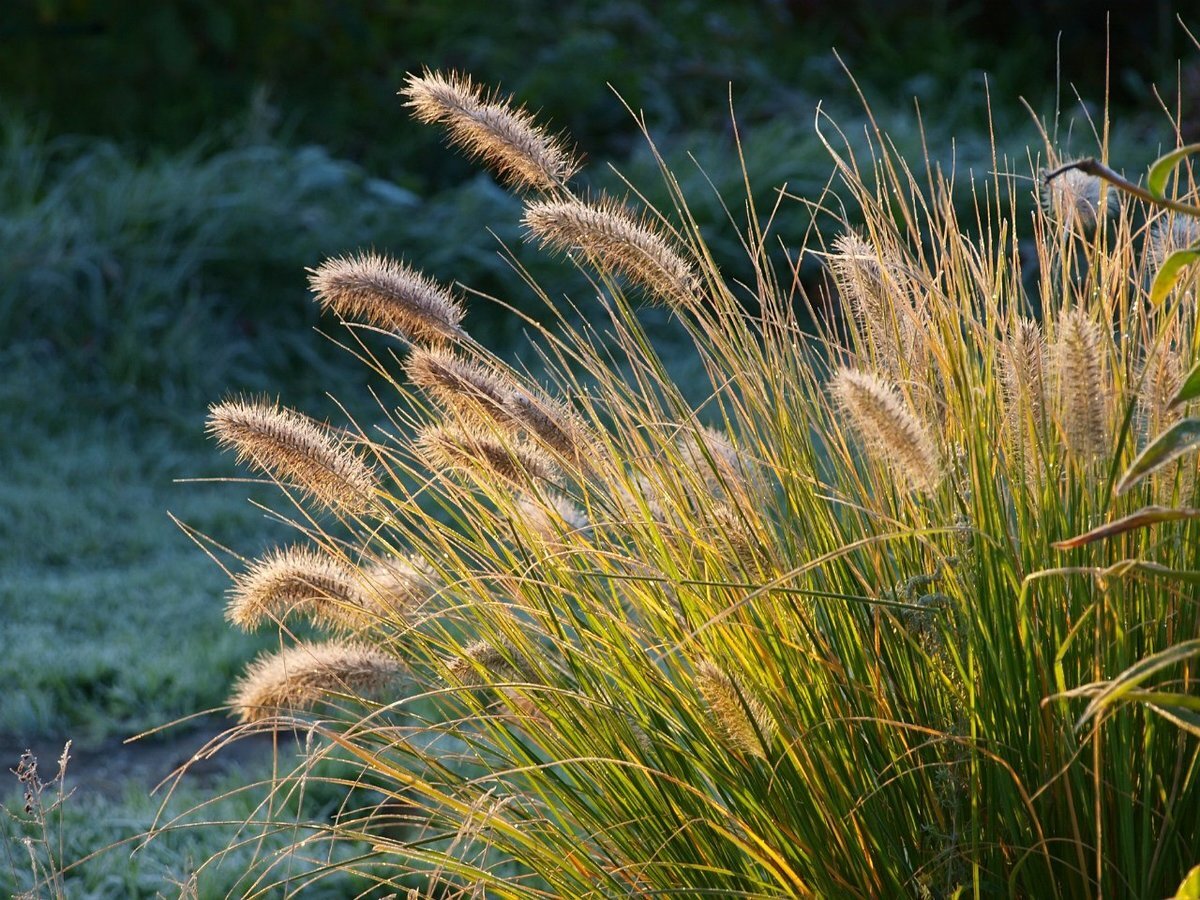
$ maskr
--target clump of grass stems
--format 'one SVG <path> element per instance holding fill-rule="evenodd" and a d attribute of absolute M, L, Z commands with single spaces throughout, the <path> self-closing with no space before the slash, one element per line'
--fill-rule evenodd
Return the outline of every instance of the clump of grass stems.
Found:
<path fill-rule="evenodd" d="M 1188 518 L 1061 550 L 1055 543 L 1154 501 L 1151 483 L 1114 497 L 1114 480 L 1136 453 L 1179 365 L 1162 356 L 1197 350 L 1194 303 L 1146 303 L 1159 238 L 1138 201 L 1104 205 L 1090 183 L 1067 181 L 1028 224 L 1014 212 L 1026 187 L 1004 160 L 979 184 L 975 223 L 959 222 L 950 179 L 932 166 L 915 170 L 877 133 L 869 160 L 829 138 L 835 176 L 828 195 L 803 201 L 815 217 L 853 209 L 865 227 L 807 251 L 829 259 L 847 316 L 823 314 L 769 254 L 769 220 L 748 201 L 745 246 L 756 277 L 747 290 L 722 279 L 670 170 L 662 171 L 673 202 L 660 211 L 573 195 L 563 169 L 550 170 L 533 121 L 462 80 L 429 73 L 409 79 L 407 96 L 426 105 L 455 90 L 467 100 L 419 114 L 528 190 L 526 227 L 592 277 L 601 329 L 577 324 L 539 287 L 551 324 L 528 321 L 543 364 L 539 382 L 447 324 L 424 342 L 406 320 L 386 350 L 357 330 L 355 350 L 394 387 L 375 427 L 352 424 L 353 458 L 371 473 L 370 504 L 317 506 L 298 525 L 346 582 L 346 607 L 392 566 L 418 600 L 372 607 L 374 616 L 312 676 L 289 686 L 288 654 L 314 655 L 283 628 L 289 648 L 252 668 L 233 704 L 255 727 L 304 727 L 313 738 L 309 760 L 280 781 L 303 786 L 327 756 L 350 760 L 362 769 L 340 814 L 296 837 L 299 846 L 365 840 L 373 852 L 336 865 L 360 869 L 386 886 L 514 898 L 634 896 L 1167 896 L 1195 862 L 1200 823 L 1197 738 L 1133 703 L 1081 725 L 1078 687 L 1100 683 L 1198 631 L 1198 602 L 1166 574 L 1190 571 L 1200 550 L 1200 524 Z M 644 295 L 666 302 L 693 339 L 707 400 L 693 405 L 638 320 Z M 262 441 L 238 449 L 298 503 L 323 497 L 290 453 Z M 330 624 L 319 603 L 341 591 L 313 575 L 286 583 L 278 611 Z M 336 306 L 315 278 L 321 301 L 386 332 L 390 324 L 358 301 Z M 1195 692 L 1192 670 L 1182 662 L 1168 673 L 1176 689 Z M 266 701 L 245 701 L 256 679 L 269 681 Z M 1033 272 L 1018 241 L 1035 247 Z"/>

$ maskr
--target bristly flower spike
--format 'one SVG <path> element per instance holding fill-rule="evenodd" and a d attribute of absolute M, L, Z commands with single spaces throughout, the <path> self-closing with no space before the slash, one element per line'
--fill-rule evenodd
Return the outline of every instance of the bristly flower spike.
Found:
<path fill-rule="evenodd" d="M 693 268 L 664 236 L 618 201 L 606 198 L 596 202 L 585 202 L 577 199 L 536 201 L 527 205 L 523 222 L 540 244 L 558 251 L 581 251 L 599 267 L 624 276 L 646 289 L 655 297 L 673 307 L 688 307 L 696 302 L 700 284 Z"/>
<path fill-rule="evenodd" d="M 418 121 L 445 125 L 452 143 L 491 167 L 503 178 L 518 188 L 551 191 L 562 187 L 580 167 L 578 159 L 565 148 L 562 141 L 547 134 L 525 109 L 512 107 L 511 99 L 485 93 L 467 74 L 426 72 L 422 75 L 410 74 L 400 94 L 407 99 L 406 105 Z"/>
<path fill-rule="evenodd" d="M 397 261 L 375 253 L 366 252 L 350 256 L 330 258 L 310 272 L 309 285 L 324 310 L 331 310 L 344 319 L 360 321 L 397 334 L 412 343 L 437 345 L 467 337 L 460 325 L 465 313 L 462 303 L 448 291 L 417 271 Z"/>
<path fill-rule="evenodd" d="M 357 697 L 376 693 L 396 682 L 404 668 L 398 660 L 367 644 L 356 642 L 332 641 L 324 643 L 302 642 L 281 651 L 262 654 L 250 665 L 236 686 L 230 704 L 242 722 L 249 723 L 308 709 L 332 694 L 347 694 Z"/>
<path fill-rule="evenodd" d="M 941 478 L 941 465 L 935 445 L 927 431 L 908 407 L 894 386 L 869 373 L 843 368 L 837 371 L 830 384 L 830 390 L 839 405 L 846 413 L 870 452 L 876 454 L 892 465 L 908 484 L 919 491 L 932 491 Z"/>
<path fill-rule="evenodd" d="M 302 414 L 267 401 L 240 399 L 213 404 L 206 425 L 221 446 L 236 449 L 239 462 L 247 462 L 284 483 L 297 488 L 327 507 L 354 514 L 366 511 L 377 487 L 376 477 L 370 466 L 335 438 L 329 428 Z"/>

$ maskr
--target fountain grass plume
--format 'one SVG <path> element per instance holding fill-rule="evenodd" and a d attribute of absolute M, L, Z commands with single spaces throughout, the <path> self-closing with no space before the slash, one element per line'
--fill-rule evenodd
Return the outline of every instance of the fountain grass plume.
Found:
<path fill-rule="evenodd" d="M 309 496 L 328 508 L 355 514 L 366 512 L 377 486 L 377 479 L 371 467 L 357 454 L 345 446 L 329 428 L 302 414 L 265 400 L 235 399 L 211 405 L 207 429 L 220 446 L 235 449 L 239 462 L 245 462 Z"/>

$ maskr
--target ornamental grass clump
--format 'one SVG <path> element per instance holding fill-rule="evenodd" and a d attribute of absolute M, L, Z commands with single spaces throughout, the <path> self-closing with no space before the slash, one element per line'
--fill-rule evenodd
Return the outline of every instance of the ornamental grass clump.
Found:
<path fill-rule="evenodd" d="M 590 276 L 594 294 L 558 305 L 527 321 L 539 366 L 513 368 L 461 331 L 462 307 L 418 274 L 373 256 L 338 257 L 313 271 L 316 299 L 357 330 L 355 350 L 386 380 L 377 424 L 351 424 L 339 435 L 270 405 L 214 406 L 212 432 L 278 481 L 302 540 L 236 576 L 229 619 L 245 627 L 278 621 L 283 648 L 251 665 L 230 703 L 249 729 L 303 728 L 307 754 L 277 789 L 303 789 L 328 776 L 318 762 L 338 758 L 343 805 L 328 820 L 290 824 L 298 853 L 357 870 L 391 892 L 499 897 L 1167 897 L 1200 859 L 1200 733 L 1194 657 L 1200 614 L 1193 586 L 1200 545 L 1194 458 L 1178 436 L 1161 452 L 1159 430 L 1191 422 L 1182 386 L 1199 342 L 1190 273 L 1162 260 L 1154 193 L 1093 209 L 1103 191 L 1072 177 L 1041 207 L 1003 159 L 974 192 L 987 200 L 960 223 L 952 183 L 934 164 L 915 169 L 879 134 L 866 159 L 830 140 L 831 197 L 812 198 L 813 240 L 777 259 L 763 218 L 747 196 L 752 285 L 726 282 L 669 171 L 667 209 L 573 194 L 574 165 L 530 117 L 457 75 L 423 74 L 404 89 L 414 112 L 525 191 L 529 234 Z M 644 300 L 663 301 L 695 344 L 694 362 L 661 359 L 638 311 Z M 827 261 L 836 296 L 809 296 L 795 276 L 799 252 Z M 286 882 L 286 866 L 263 857 L 258 885 Z M 581 324 L 563 309 L 590 305 L 603 329 Z"/>

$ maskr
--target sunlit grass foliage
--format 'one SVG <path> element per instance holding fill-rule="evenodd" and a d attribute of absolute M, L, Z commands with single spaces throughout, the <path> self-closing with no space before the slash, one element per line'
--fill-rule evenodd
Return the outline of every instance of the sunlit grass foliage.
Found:
<path fill-rule="evenodd" d="M 358 763 L 341 814 L 296 838 L 307 851 L 363 839 L 374 852 L 336 863 L 425 896 L 564 897 L 634 896 L 1167 896 L 1195 863 L 1200 826 L 1196 736 L 1142 702 L 1083 718 L 1086 698 L 1144 658 L 1197 635 L 1195 518 L 1155 521 L 1070 547 L 1055 545 L 1149 504 L 1194 504 L 1195 458 L 1188 457 L 1116 497 L 1115 481 L 1174 411 L 1167 407 L 1198 350 L 1193 285 L 1186 276 L 1163 305 L 1147 302 L 1164 213 L 1109 193 L 1086 176 L 1040 183 L 1061 152 L 1052 139 L 975 177 L 967 218 L 948 172 L 898 156 L 882 131 L 851 145 L 828 119 L 817 121 L 835 172 L 826 191 L 777 197 L 809 214 L 815 226 L 803 251 L 773 243 L 773 209 L 729 199 L 729 221 L 741 230 L 749 278 L 726 280 L 669 166 L 660 170 L 669 202 L 648 208 L 634 185 L 607 195 L 576 191 L 569 166 L 521 181 L 527 237 L 588 275 L 591 289 L 566 301 L 553 286 L 528 281 L 546 306 L 522 365 L 508 365 L 466 331 L 435 327 L 411 293 L 387 289 L 397 265 L 378 256 L 357 257 L 353 302 L 339 304 L 327 285 L 345 258 L 314 270 L 322 303 L 349 317 L 346 346 L 389 383 L 375 419 L 291 428 L 274 402 L 245 398 L 214 405 L 209 429 L 283 489 L 279 513 L 299 531 L 286 575 L 266 580 L 285 557 L 271 556 L 240 575 L 230 604 L 240 625 L 277 621 L 285 648 L 256 662 L 232 701 L 247 730 L 296 727 L 312 737 L 310 760 L 283 777 L 282 785 L 321 781 L 308 766 L 330 756 Z M 467 123 L 471 151 L 511 172 L 536 140 L 511 140 L 512 122 L 539 129 L 523 112 L 508 120 L 492 111 Z M 702 383 L 678 384 L 642 322 L 648 305 L 664 308 L 690 335 Z M 408 97 L 460 92 L 457 109 L 481 102 L 464 80 L 427 74 L 408 81 Z M 802 253 L 826 261 L 837 291 L 805 294 L 796 276 Z M 1195 698 L 1192 663 L 1183 658 L 1155 672 L 1160 687 Z M 310 617 L 333 633 L 321 644 L 292 636 L 295 617 Z M 229 422 L 231 407 L 276 426 L 245 433 Z M 400 303 L 399 333 L 378 312 Z M 1030 189 L 1050 193 L 1030 214 Z"/>

